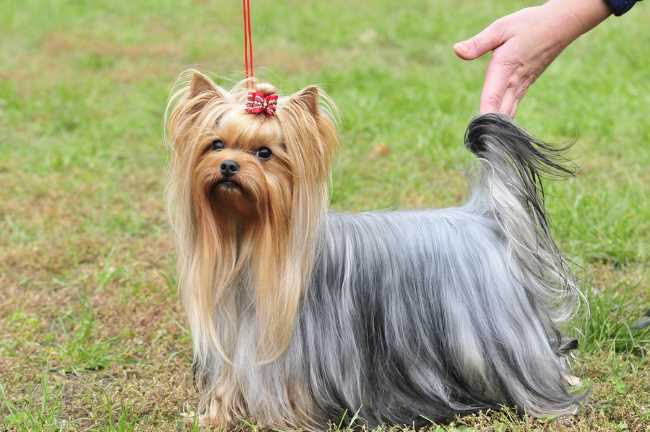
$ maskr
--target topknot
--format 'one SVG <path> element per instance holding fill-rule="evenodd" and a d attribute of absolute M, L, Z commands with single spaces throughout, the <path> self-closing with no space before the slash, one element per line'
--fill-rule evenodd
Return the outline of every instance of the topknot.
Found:
<path fill-rule="evenodd" d="M 272 95 L 277 93 L 277 89 L 272 85 L 268 83 L 260 83 L 256 85 L 256 91 L 261 93 L 265 96 Z"/>

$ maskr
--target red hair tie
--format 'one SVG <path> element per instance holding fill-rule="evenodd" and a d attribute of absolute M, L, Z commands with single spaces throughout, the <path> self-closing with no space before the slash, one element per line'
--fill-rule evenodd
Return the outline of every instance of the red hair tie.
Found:
<path fill-rule="evenodd" d="M 258 114 L 263 113 L 268 116 L 274 116 L 276 111 L 278 96 L 275 94 L 265 95 L 264 93 L 256 91 L 250 91 L 247 97 L 246 112 L 252 114 Z"/>

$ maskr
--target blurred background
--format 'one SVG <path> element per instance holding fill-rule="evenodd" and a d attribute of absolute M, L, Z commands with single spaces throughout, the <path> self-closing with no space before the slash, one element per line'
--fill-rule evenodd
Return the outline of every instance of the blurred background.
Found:
<path fill-rule="evenodd" d="M 226 88 L 243 78 L 241 5 L 239 1 L 141 0 L 5 0 L 0 3 L 0 417 L 0 430 L 194 430 L 196 397 L 190 377 L 191 345 L 176 291 L 173 247 L 164 211 L 167 153 L 162 141 L 162 118 L 171 86 L 179 73 L 188 66 L 198 68 Z M 650 4 L 641 3 L 626 16 L 609 20 L 571 45 L 533 86 L 519 108 L 518 123 L 537 136 L 554 143 L 576 142 L 570 154 L 581 169 L 575 180 L 546 183 L 554 234 L 574 264 L 592 311 L 588 319 L 584 309 L 568 329 L 581 340 L 573 367 L 593 394 L 580 416 L 562 421 L 521 419 L 507 412 L 476 415 L 436 430 L 528 430 L 647 430 L 650 424 L 649 332 L 640 328 L 650 305 Z M 332 179 L 332 207 L 341 210 L 436 207 L 460 204 L 467 193 L 464 172 L 472 158 L 461 143 L 466 125 L 476 115 L 487 59 L 465 64 L 453 55 L 452 44 L 475 34 L 495 19 L 536 2 L 507 0 L 458 0 L 260 1 L 252 1 L 256 75 L 288 94 L 314 82 L 324 87 L 341 109 L 341 144 Z"/>

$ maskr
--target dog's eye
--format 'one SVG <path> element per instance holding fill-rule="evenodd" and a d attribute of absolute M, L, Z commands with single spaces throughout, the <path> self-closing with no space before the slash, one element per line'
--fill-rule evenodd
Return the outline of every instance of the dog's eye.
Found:
<path fill-rule="evenodd" d="M 225 145 L 222 140 L 218 139 L 215 139 L 211 144 L 211 149 L 215 151 L 223 150 L 225 147 Z"/>
<path fill-rule="evenodd" d="M 266 160 L 270 159 L 272 155 L 272 151 L 267 147 L 262 147 L 257 150 L 257 157 L 261 160 Z"/>

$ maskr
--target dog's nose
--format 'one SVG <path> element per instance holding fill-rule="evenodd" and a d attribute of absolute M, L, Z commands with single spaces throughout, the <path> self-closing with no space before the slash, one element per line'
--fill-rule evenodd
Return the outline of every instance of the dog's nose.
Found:
<path fill-rule="evenodd" d="M 226 160 L 221 163 L 220 167 L 220 171 L 223 177 L 230 177 L 237 173 L 238 172 L 240 167 L 238 163 L 232 160 Z"/>

